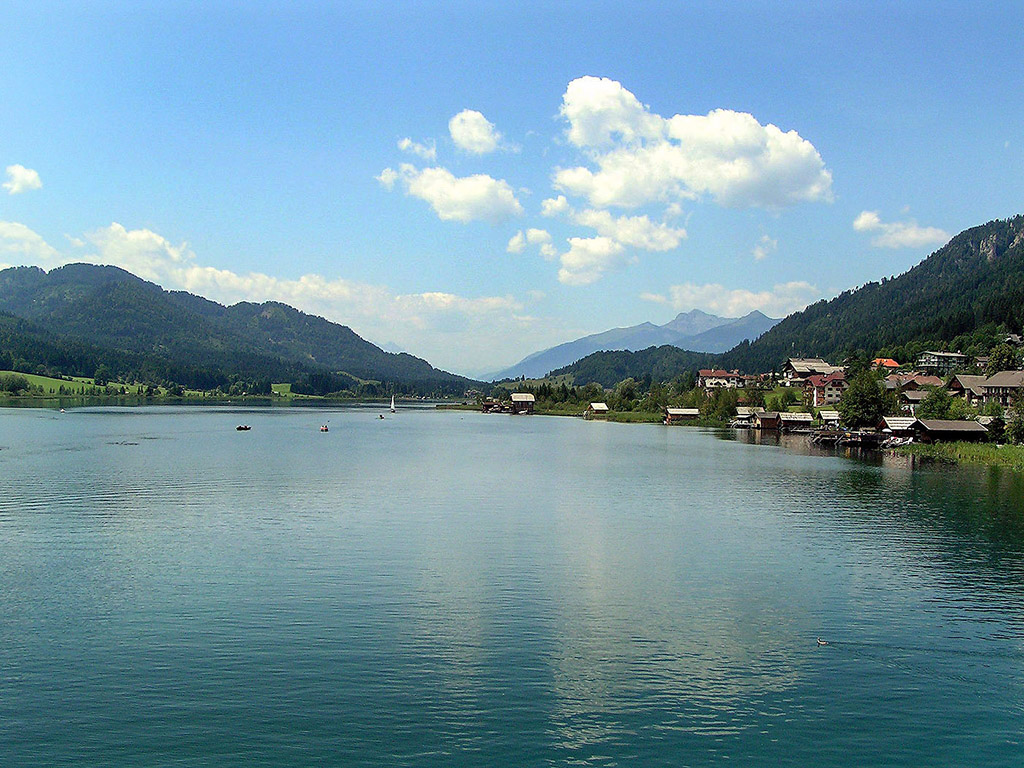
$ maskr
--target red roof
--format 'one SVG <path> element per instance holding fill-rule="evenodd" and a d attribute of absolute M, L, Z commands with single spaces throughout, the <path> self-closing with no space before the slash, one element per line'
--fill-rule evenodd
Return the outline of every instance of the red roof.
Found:
<path fill-rule="evenodd" d="M 872 361 L 872 365 L 876 367 L 895 368 L 899 368 L 901 364 L 890 358 L 877 358 Z"/>

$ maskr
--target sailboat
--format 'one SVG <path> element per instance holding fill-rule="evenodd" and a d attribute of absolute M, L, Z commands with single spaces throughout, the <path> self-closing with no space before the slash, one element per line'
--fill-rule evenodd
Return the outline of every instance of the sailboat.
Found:
<path fill-rule="evenodd" d="M 390 408 L 390 412 L 392 413 L 396 413 L 395 397 L 392 395 Z"/>

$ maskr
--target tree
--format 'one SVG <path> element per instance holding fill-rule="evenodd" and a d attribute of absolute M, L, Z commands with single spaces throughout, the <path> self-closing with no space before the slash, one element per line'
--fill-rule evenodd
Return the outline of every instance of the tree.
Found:
<path fill-rule="evenodd" d="M 837 406 L 843 423 L 853 428 L 865 426 L 874 426 L 885 413 L 890 405 L 880 381 L 870 371 L 865 370 L 853 377 L 848 388 L 843 394 Z"/>
<path fill-rule="evenodd" d="M 997 346 L 992 350 L 986 372 L 990 376 L 1000 371 L 1011 370 L 1017 370 L 1019 367 L 1019 362 L 1016 350 L 1008 344 L 1004 343 Z"/>
<path fill-rule="evenodd" d="M 935 387 L 930 390 L 925 398 L 915 411 L 918 418 L 927 419 L 945 419 L 950 418 L 949 413 L 952 402 L 952 399 L 948 391 L 943 387 Z"/>

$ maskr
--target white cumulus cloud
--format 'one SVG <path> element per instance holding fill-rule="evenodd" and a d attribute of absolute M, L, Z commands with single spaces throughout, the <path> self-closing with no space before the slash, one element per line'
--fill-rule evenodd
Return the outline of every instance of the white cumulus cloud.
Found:
<path fill-rule="evenodd" d="M 878 212 L 864 210 L 853 221 L 853 228 L 859 232 L 875 232 L 880 233 L 870 241 L 876 247 L 895 249 L 944 245 L 950 239 L 950 235 L 943 230 L 935 227 L 921 227 L 913 220 L 890 222 L 883 222 Z"/>
<path fill-rule="evenodd" d="M 718 283 L 706 284 L 685 283 L 671 286 L 667 295 L 646 293 L 641 295 L 642 299 L 670 305 L 679 312 L 696 308 L 708 312 L 728 317 L 742 316 L 754 310 L 758 310 L 772 317 L 782 317 L 805 307 L 819 296 L 816 287 L 802 280 L 773 285 L 772 290 L 754 291 L 743 289 L 730 289 Z"/>
<path fill-rule="evenodd" d="M 41 189 L 42 183 L 39 174 L 35 170 L 27 168 L 19 164 L 14 164 L 6 167 L 6 172 L 8 179 L 2 186 L 11 195 L 22 193 L 27 191 Z"/>
<path fill-rule="evenodd" d="M 560 257 L 561 266 L 558 273 L 559 282 L 569 285 L 587 285 L 599 280 L 606 271 L 621 266 L 628 260 L 623 245 L 608 237 L 599 236 L 591 238 L 572 237 L 568 239 L 569 250 Z"/>
<path fill-rule="evenodd" d="M 481 220 L 496 224 L 511 217 L 521 215 L 523 210 L 512 189 L 504 180 L 495 179 L 485 174 L 477 174 L 466 177 L 457 177 L 444 167 L 433 167 L 420 170 L 409 164 L 402 164 L 397 172 L 387 167 L 377 178 L 387 188 L 392 188 L 397 181 L 401 181 L 407 194 L 421 199 L 429 203 L 440 219 L 466 222 Z"/>
<path fill-rule="evenodd" d="M 611 238 L 624 245 L 651 251 L 666 251 L 677 247 L 686 236 L 686 231 L 682 228 L 672 228 L 663 223 L 659 224 L 652 222 L 647 215 L 614 217 L 608 211 L 588 209 L 574 214 L 573 219 L 576 223 L 596 230 L 599 235 Z"/>
<path fill-rule="evenodd" d="M 23 224 L 10 221 L 0 221 L 0 253 L 22 263 L 35 264 L 39 262 L 48 262 L 59 257 L 59 252 L 47 243 L 43 237 Z"/>
<path fill-rule="evenodd" d="M 451 137 L 456 146 L 468 153 L 480 155 L 490 153 L 498 149 L 502 136 L 495 128 L 494 124 L 487 120 L 483 114 L 475 110 L 465 109 L 451 118 L 449 122 L 449 129 Z"/>
<path fill-rule="evenodd" d="M 653 113 L 617 81 L 589 76 L 572 81 L 564 94 L 561 114 L 568 122 L 567 139 L 586 153 L 590 164 L 556 170 L 553 178 L 556 188 L 587 198 L 593 207 L 637 207 L 653 203 L 670 204 L 707 195 L 723 206 L 777 208 L 801 202 L 832 200 L 831 176 L 815 146 L 794 131 L 784 131 L 772 124 L 762 125 L 750 114 L 720 108 L 705 115 L 675 115 L 669 119 Z"/>
<path fill-rule="evenodd" d="M 555 198 L 549 198 L 542 201 L 541 208 L 541 215 L 547 217 L 555 217 L 566 213 L 571 210 L 567 199 L 563 194 Z"/>

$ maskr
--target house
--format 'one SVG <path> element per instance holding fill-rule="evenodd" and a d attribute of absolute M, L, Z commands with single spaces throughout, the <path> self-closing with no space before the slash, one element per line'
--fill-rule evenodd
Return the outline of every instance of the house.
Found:
<path fill-rule="evenodd" d="M 840 370 L 827 375 L 817 374 L 811 375 L 806 381 L 804 387 L 805 401 L 814 408 L 837 403 L 849 385 L 844 372 Z"/>
<path fill-rule="evenodd" d="M 781 423 L 778 412 L 770 411 L 762 411 L 755 414 L 754 419 L 754 428 L 765 431 L 779 430 Z"/>
<path fill-rule="evenodd" d="M 890 358 L 876 358 L 871 362 L 871 367 L 875 370 L 879 370 L 894 371 L 900 368 L 900 364 L 896 361 Z"/>
<path fill-rule="evenodd" d="M 682 422 L 695 421 L 699 418 L 700 413 L 698 408 L 676 408 L 670 407 L 666 409 L 666 415 L 664 421 L 665 424 L 670 424 Z"/>
<path fill-rule="evenodd" d="M 827 375 L 843 370 L 841 366 L 832 366 L 820 358 L 789 358 L 782 368 L 782 376 L 785 383 L 789 386 L 802 386 L 809 377 L 816 374 Z"/>
<path fill-rule="evenodd" d="M 951 373 L 958 368 L 967 367 L 969 360 L 968 356 L 959 353 L 935 351 L 925 351 L 918 356 L 916 364 L 918 368 L 935 371 L 940 375 L 945 375 Z"/>
<path fill-rule="evenodd" d="M 754 423 L 756 414 L 765 410 L 761 407 L 741 406 L 736 407 L 736 415 L 732 423 L 733 427 L 752 427 Z"/>
<path fill-rule="evenodd" d="M 955 374 L 946 386 L 951 396 L 963 398 L 970 405 L 976 405 L 984 400 L 984 384 L 989 377 L 983 375 L 961 374 Z"/>
<path fill-rule="evenodd" d="M 898 437 L 908 437 L 914 435 L 913 426 L 917 420 L 913 417 L 900 417 L 886 416 L 881 418 L 878 427 L 878 431 L 891 436 Z"/>
<path fill-rule="evenodd" d="M 808 429 L 812 426 L 813 418 L 812 414 L 807 412 L 779 412 L 780 429 L 784 431 L 792 431 L 800 429 Z"/>
<path fill-rule="evenodd" d="M 746 377 L 740 375 L 737 371 L 727 371 L 719 369 L 700 369 L 698 372 L 697 386 L 702 389 L 709 390 L 723 388 L 743 388 Z"/>
<path fill-rule="evenodd" d="M 916 390 L 928 387 L 938 387 L 943 386 L 944 382 L 939 376 L 916 373 L 909 373 L 905 374 L 891 374 L 886 377 L 886 388 L 900 390 Z"/>
<path fill-rule="evenodd" d="M 501 402 L 490 399 L 484 399 L 481 404 L 483 413 L 500 413 L 508 409 Z"/>
<path fill-rule="evenodd" d="M 831 410 L 823 409 L 818 411 L 818 418 L 824 428 L 835 428 L 839 426 L 841 419 L 839 412 L 836 410 Z"/>
<path fill-rule="evenodd" d="M 995 401 L 1005 407 L 1010 406 L 1024 386 L 1024 371 L 1000 371 L 987 379 L 982 385 L 985 402 Z"/>
<path fill-rule="evenodd" d="M 930 390 L 918 389 L 908 389 L 899 393 L 899 402 L 902 410 L 906 413 L 913 415 L 917 406 L 921 404 L 928 396 Z"/>
<path fill-rule="evenodd" d="M 511 413 L 516 414 L 534 414 L 535 396 L 530 393 L 514 393 L 511 395 L 512 403 Z"/>
<path fill-rule="evenodd" d="M 916 419 L 912 426 L 916 440 L 927 443 L 938 442 L 977 442 L 984 441 L 988 435 L 987 429 L 975 420 L 926 420 Z"/>
<path fill-rule="evenodd" d="M 584 413 L 584 418 L 589 420 L 598 419 L 603 419 L 607 418 L 609 412 L 609 408 L 607 404 L 603 402 L 591 402 Z"/>

